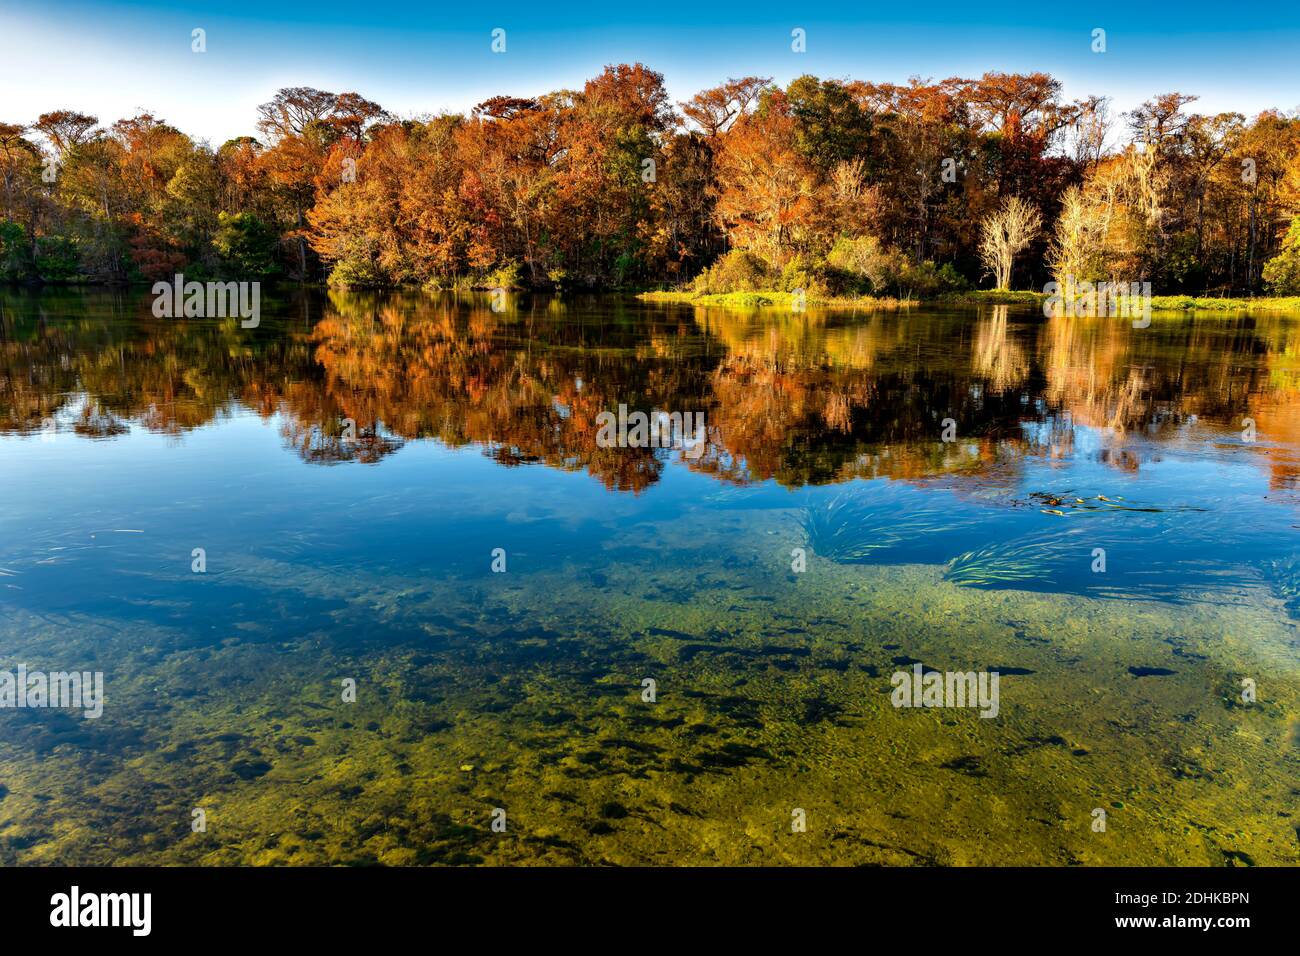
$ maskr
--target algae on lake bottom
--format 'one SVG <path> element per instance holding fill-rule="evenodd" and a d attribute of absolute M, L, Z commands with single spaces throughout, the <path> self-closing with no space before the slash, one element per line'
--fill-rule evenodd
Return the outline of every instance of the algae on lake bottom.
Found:
<path fill-rule="evenodd" d="M 38 662 L 77 641 L 107 668 L 114 707 L 96 723 L 30 711 L 11 724 L 0 766 L 3 863 L 470 863 L 1191 864 L 1300 862 L 1295 810 L 1300 683 L 1294 664 L 1295 635 L 1267 599 L 1226 608 L 1132 607 L 1080 597 L 980 591 L 947 584 L 938 565 L 846 566 L 812 555 L 806 573 L 790 574 L 784 545 L 797 539 L 796 511 L 696 514 L 688 540 L 660 542 L 703 559 L 666 566 L 651 548 L 638 560 L 573 562 L 561 568 L 446 582 L 389 574 L 358 578 L 293 562 L 249 561 L 220 588 L 275 581 L 258 614 L 341 595 L 318 626 L 284 643 L 252 619 L 195 644 L 182 630 L 142 626 L 133 632 L 75 615 L 11 616 L 4 625 L 4 642 Z M 898 710 L 889 705 L 889 674 L 918 660 L 938 669 L 998 669 L 1004 674 L 1001 717 L 984 721 L 973 712 Z M 1257 674 L 1268 688 L 1256 707 L 1234 704 L 1240 676 Z M 606 552 L 634 548 L 643 529 L 626 529 L 607 541 Z M 339 688 L 347 676 L 358 681 L 357 703 L 343 704 Z M 206 810 L 207 833 L 191 833 L 192 808 Z M 790 832 L 793 809 L 807 811 L 807 833 Z M 1095 807 L 1110 815 L 1106 833 L 1090 830 Z M 642 702 L 642 679 L 657 681 L 657 702 Z M 489 828 L 495 807 L 507 812 L 505 833 Z M 1134 663 L 1168 674 L 1131 677 Z M 728 562 L 703 560 L 725 544 Z"/>

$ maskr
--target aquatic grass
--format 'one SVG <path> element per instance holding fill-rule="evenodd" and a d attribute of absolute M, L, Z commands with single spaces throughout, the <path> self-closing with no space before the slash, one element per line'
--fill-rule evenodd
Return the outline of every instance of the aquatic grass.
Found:
<path fill-rule="evenodd" d="M 1240 605 L 1248 602 L 1242 592 L 1261 583 L 1257 578 L 1228 568 L 1217 571 L 1188 576 L 1185 571 L 1178 572 L 1179 579 L 1153 577 L 1129 585 L 1091 584 L 1079 589 L 1079 593 L 1093 599 L 1134 603 L 1155 603 L 1178 606 L 1195 605 Z"/>
<path fill-rule="evenodd" d="M 1090 516 L 1086 526 L 988 544 L 955 557 L 946 564 L 942 579 L 961 586 L 989 588 L 1045 585 L 1054 591 L 1100 599 L 1182 604 L 1239 602 L 1242 592 L 1261 585 L 1259 571 L 1221 552 L 1214 512 L 1194 506 L 1150 507 L 1120 499 L 1059 497 L 1063 511 L 1043 508 L 1047 514 L 1075 517 Z M 1091 569 L 1096 548 L 1105 553 L 1110 567 L 1101 574 Z M 1300 563 L 1295 586 L 1300 594 Z"/>
<path fill-rule="evenodd" d="M 1164 526 L 1145 538 L 1136 551 L 1132 542 L 1100 542 L 1111 555 L 1111 567 L 1106 575 L 1085 575 L 1079 592 L 1091 598 L 1136 602 L 1157 602 L 1174 605 L 1207 604 L 1218 605 L 1239 604 L 1246 600 L 1246 592 L 1259 588 L 1266 583 L 1260 567 L 1233 559 L 1231 554 L 1222 555 L 1209 535 L 1214 530 L 1209 515 L 1195 515 L 1190 519 Z M 1182 547 L 1162 557 L 1156 546 L 1175 542 Z"/>
<path fill-rule="evenodd" d="M 1151 514 L 1194 513 L 1206 512 L 1206 508 L 1193 505 L 1159 505 L 1140 502 L 1120 496 L 1093 495 L 1086 498 L 1077 496 L 1072 490 L 1060 493 L 1042 492 L 1032 492 L 1027 496 L 1029 501 L 1038 506 L 1043 513 L 1062 516 L 1089 514 L 1109 514 L 1117 512 L 1131 512 Z"/>
<path fill-rule="evenodd" d="M 1285 558 L 1265 562 L 1263 568 L 1269 587 L 1276 597 L 1283 602 L 1288 614 L 1293 618 L 1300 619 L 1300 552 Z"/>
<path fill-rule="evenodd" d="M 1212 313 L 1235 314 L 1260 312 L 1283 313 L 1300 313 L 1300 296 L 1219 297 L 1175 295 L 1156 295 L 1151 297 L 1151 310 L 1156 313 Z M 948 305 L 1015 304 L 1040 305 L 1050 297 L 1045 293 L 1029 290 L 971 290 L 942 295 L 932 301 Z"/>
<path fill-rule="evenodd" d="M 898 495 L 873 492 L 846 492 L 826 502 L 806 508 L 801 520 L 808 542 L 815 554 L 838 563 L 867 563 L 879 552 L 899 546 L 917 538 L 955 530 L 966 522 L 949 511 L 918 506 Z"/>
<path fill-rule="evenodd" d="M 1050 580 L 1052 571 L 1064 559 L 1079 548 L 1073 533 L 1046 536 L 1029 540 L 993 542 L 975 550 L 965 552 L 951 559 L 944 567 L 943 580 L 964 587 L 992 587 Z"/>

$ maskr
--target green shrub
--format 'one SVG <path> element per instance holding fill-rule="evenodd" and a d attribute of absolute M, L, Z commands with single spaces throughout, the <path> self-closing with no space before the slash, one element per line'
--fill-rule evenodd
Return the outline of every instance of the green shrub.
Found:
<path fill-rule="evenodd" d="M 700 294 L 714 294 L 732 292 L 758 291 L 770 287 L 773 281 L 766 264 L 757 256 L 742 250 L 732 250 L 696 277 L 692 285 L 693 291 Z"/>
<path fill-rule="evenodd" d="M 1292 221 L 1279 254 L 1265 264 L 1262 275 L 1269 288 L 1274 294 L 1284 296 L 1300 294 L 1300 216 Z"/>
<path fill-rule="evenodd" d="M 363 249 L 364 243 L 359 243 L 357 249 L 336 262 L 329 276 L 328 283 L 334 287 L 359 289 L 383 287 L 391 284 L 390 278 L 379 265 L 377 261 Z"/>
<path fill-rule="evenodd" d="M 30 272 L 28 257 L 29 251 L 25 231 L 20 224 L 8 220 L 0 222 L 0 281 L 11 282 L 26 278 Z"/>
<path fill-rule="evenodd" d="M 36 239 L 35 265 L 37 273 L 43 281 L 52 282 L 66 281 L 76 276 L 80 263 L 80 255 L 76 244 L 71 238 L 60 236 L 47 236 Z"/>
<path fill-rule="evenodd" d="M 828 281 L 828 269 L 824 260 L 817 260 L 802 255 L 794 258 L 784 268 L 777 286 L 778 291 L 791 292 L 802 290 L 809 298 L 820 298 L 842 293 L 841 289 L 834 287 L 834 283 Z"/>
<path fill-rule="evenodd" d="M 233 214 L 222 212 L 218 218 L 218 228 L 213 240 L 213 245 L 221 260 L 221 270 L 229 279 L 252 280 L 273 276 L 279 269 L 276 258 L 278 239 L 274 230 L 251 213 L 244 212 Z"/>
<path fill-rule="evenodd" d="M 697 276 L 690 289 L 694 295 L 723 295 L 754 292 L 793 293 L 801 290 L 810 299 L 858 298 L 862 296 L 923 298 L 963 291 L 968 287 L 966 281 L 952 264 L 937 266 L 932 260 L 913 265 L 903 253 L 886 248 L 874 236 L 840 237 L 825 258 L 801 253 L 792 259 L 775 275 L 760 258 L 740 250 L 733 250 Z"/>
<path fill-rule="evenodd" d="M 900 278 L 907 267 L 906 257 L 899 253 L 887 249 L 873 235 L 853 238 L 843 237 L 837 240 L 827 257 L 827 265 L 851 277 L 860 285 L 856 291 L 862 294 L 880 295 L 898 288 Z"/>
<path fill-rule="evenodd" d="M 498 265 L 496 268 L 485 273 L 477 284 L 480 288 L 493 289 L 499 288 L 506 289 L 513 289 L 522 288 L 521 271 L 521 265 L 516 261 L 512 260 Z"/>
<path fill-rule="evenodd" d="M 470 276 L 437 275 L 429 278 L 421 284 L 421 288 L 429 292 L 459 292 L 463 293 L 473 291 L 476 284 Z"/>
<path fill-rule="evenodd" d="M 939 268 L 929 259 L 918 265 L 907 265 L 902 271 L 897 280 L 898 291 L 909 298 L 931 298 L 945 294 L 964 291 L 967 283 L 950 262 Z"/>

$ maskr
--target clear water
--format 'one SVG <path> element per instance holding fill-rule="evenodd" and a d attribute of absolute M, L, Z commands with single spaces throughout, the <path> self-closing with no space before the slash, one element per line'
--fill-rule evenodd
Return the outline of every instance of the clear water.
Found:
<path fill-rule="evenodd" d="M 1049 319 L 1019 308 L 786 315 L 654 306 L 623 298 L 517 299 L 495 314 L 483 298 L 309 293 L 263 301 L 262 324 L 152 318 L 144 294 L 0 292 L 0 670 L 103 671 L 106 703 L 98 720 L 61 708 L 0 709 L 0 863 L 392 864 L 1294 864 L 1300 861 L 1300 497 L 1300 324 L 1281 317 L 1160 318 L 1147 330 L 1113 319 Z M 890 676 L 917 663 L 943 671 L 999 671 L 1000 711 L 892 707 Z M 596 414 L 619 406 L 706 414 L 705 451 L 599 447 Z"/>

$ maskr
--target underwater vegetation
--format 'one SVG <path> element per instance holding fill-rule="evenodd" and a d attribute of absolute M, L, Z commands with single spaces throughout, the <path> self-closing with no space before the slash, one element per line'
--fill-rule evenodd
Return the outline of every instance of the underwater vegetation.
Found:
<path fill-rule="evenodd" d="M 1300 554 L 1294 554 L 1288 557 L 1267 562 L 1264 566 L 1269 586 L 1276 597 L 1283 602 L 1287 612 L 1292 618 L 1300 619 Z"/>
<path fill-rule="evenodd" d="M 957 585 L 969 587 L 995 587 L 1001 585 L 1017 585 L 1035 581 L 1044 581 L 1052 576 L 1054 568 L 1082 546 L 1076 534 L 1068 532 L 1028 540 L 996 541 L 954 557 L 945 565 L 943 579 Z"/>
<path fill-rule="evenodd" d="M 1042 590 L 1076 594 L 1104 600 L 1176 604 L 1237 603 L 1245 591 L 1262 586 L 1261 573 L 1232 552 L 1210 547 L 1196 523 L 1156 524 L 1149 520 L 1140 525 L 1128 522 L 1097 525 L 1097 520 L 1064 532 L 1038 534 L 992 542 L 952 558 L 944 567 L 943 580 L 965 588 Z"/>
<path fill-rule="evenodd" d="M 921 500 L 911 488 L 871 483 L 806 507 L 800 517 L 809 547 L 819 556 L 841 565 L 914 562 L 942 565 L 942 580 L 963 588 L 1069 593 L 1110 601 L 1218 604 L 1239 602 L 1244 592 L 1270 583 L 1295 614 L 1300 612 L 1300 556 L 1263 565 L 1271 583 L 1244 548 L 1259 548 L 1257 541 L 1240 545 L 1222 538 L 1220 521 L 1214 510 L 1196 505 L 1140 502 L 1117 495 L 1033 492 L 1020 502 L 1036 507 L 1032 516 L 1021 509 L 1010 519 L 1002 508 L 970 512 L 953 499 L 949 507 L 929 505 L 934 493 Z"/>
<path fill-rule="evenodd" d="M 1033 492 L 1020 499 L 981 498 L 975 510 L 959 499 L 951 499 L 947 506 L 929 506 L 934 491 L 919 501 L 914 490 L 868 485 L 805 508 L 800 519 L 813 552 L 838 564 L 913 563 L 942 565 L 941 579 L 958 587 L 1068 593 L 1108 600 L 1172 603 L 1236 603 L 1244 591 L 1264 585 L 1258 553 L 1268 538 L 1267 529 L 1256 528 L 1247 540 L 1223 539 L 1221 514 L 1199 504 L 1142 502 L 1117 495 Z M 1279 563 L 1271 575 L 1283 581 L 1281 597 L 1300 608 L 1300 557 Z"/>
<path fill-rule="evenodd" d="M 1202 604 L 1240 603 L 1244 590 L 1258 587 L 1261 582 L 1249 569 L 1223 568 L 1210 566 L 1196 567 L 1183 565 L 1177 568 L 1166 567 L 1128 573 L 1131 581 L 1121 585 L 1097 584 L 1090 583 L 1077 589 L 1078 593 L 1099 599 L 1132 602 L 1156 602 L 1173 605 L 1197 603 Z"/>
<path fill-rule="evenodd" d="M 966 520 L 952 512 L 921 506 L 897 494 L 874 489 L 866 491 L 845 492 L 825 502 L 807 507 L 801 519 L 808 543 L 817 555 L 842 564 L 867 563 L 880 552 L 919 538 L 953 531 L 964 525 Z"/>
<path fill-rule="evenodd" d="M 1205 509 L 1194 506 L 1145 504 L 1128 500 L 1121 496 L 1110 497 L 1100 494 L 1081 498 L 1070 491 L 1057 494 L 1046 492 L 1032 492 L 1027 496 L 1030 501 L 1039 506 L 1042 513 L 1067 517 L 1073 514 L 1106 514 L 1118 511 L 1157 514 L 1183 512 L 1201 512 Z"/>

